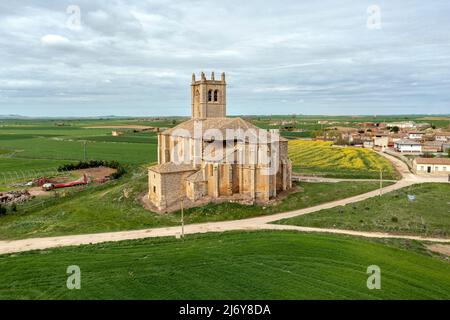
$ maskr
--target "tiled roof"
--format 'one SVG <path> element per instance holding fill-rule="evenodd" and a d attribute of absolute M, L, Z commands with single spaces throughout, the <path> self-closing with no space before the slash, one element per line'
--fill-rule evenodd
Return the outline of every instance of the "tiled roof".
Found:
<path fill-rule="evenodd" d="M 190 164 L 176 164 L 172 162 L 168 162 L 163 164 L 153 166 L 148 169 L 158 173 L 167 173 L 178 172 L 191 171 L 195 171 L 196 169 Z"/>
<path fill-rule="evenodd" d="M 187 181 L 192 182 L 202 182 L 207 181 L 204 178 L 203 174 L 203 170 L 199 170 L 188 177 L 186 179 Z"/>
<path fill-rule="evenodd" d="M 420 145 L 422 144 L 416 141 L 406 140 L 400 140 L 395 142 L 396 144 L 411 145 Z"/>
<path fill-rule="evenodd" d="M 216 129 L 220 130 L 224 138 L 226 138 L 226 130 L 231 129 L 236 130 L 241 129 L 245 132 L 249 129 L 255 130 L 255 133 L 260 133 L 260 131 L 268 131 L 263 129 L 259 128 L 252 124 L 238 117 L 227 117 L 223 118 L 218 118 L 196 119 L 191 119 L 184 122 L 174 127 L 164 131 L 160 134 L 167 135 L 176 135 L 177 131 L 181 129 L 186 130 L 194 138 L 194 125 L 196 121 L 201 122 L 202 130 L 202 135 L 207 130 L 212 129 Z M 280 141 L 286 141 L 288 140 L 280 136 Z M 270 133 L 267 138 L 270 139 Z"/>
<path fill-rule="evenodd" d="M 415 158 L 416 163 L 419 164 L 428 164 L 445 165 L 450 165 L 450 158 Z"/>

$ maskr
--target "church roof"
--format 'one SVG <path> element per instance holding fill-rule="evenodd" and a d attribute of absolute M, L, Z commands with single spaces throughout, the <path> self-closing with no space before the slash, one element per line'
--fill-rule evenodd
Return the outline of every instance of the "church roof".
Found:
<path fill-rule="evenodd" d="M 168 162 L 162 164 L 156 165 L 149 168 L 149 170 L 151 170 L 158 173 L 173 173 L 178 172 L 193 171 L 197 170 L 190 164 L 177 164 L 172 162 Z"/>
<path fill-rule="evenodd" d="M 187 181 L 192 182 L 202 182 L 206 181 L 203 174 L 203 170 L 199 170 L 186 178 Z"/>
<path fill-rule="evenodd" d="M 160 134 L 167 135 L 177 135 L 177 130 L 182 129 L 188 131 L 191 136 L 194 137 L 194 125 L 196 121 L 201 122 L 202 126 L 202 134 L 206 131 L 210 129 L 217 129 L 221 131 L 224 138 L 226 139 L 226 129 L 238 130 L 240 129 L 244 131 L 244 132 L 250 129 L 253 129 L 255 133 L 259 133 L 262 131 L 267 131 L 256 126 L 246 121 L 239 117 L 225 117 L 223 118 L 192 119 L 186 121 L 172 128 L 165 130 Z M 287 141 L 286 139 L 280 136 L 280 141 Z M 270 132 L 268 137 L 270 140 Z"/>

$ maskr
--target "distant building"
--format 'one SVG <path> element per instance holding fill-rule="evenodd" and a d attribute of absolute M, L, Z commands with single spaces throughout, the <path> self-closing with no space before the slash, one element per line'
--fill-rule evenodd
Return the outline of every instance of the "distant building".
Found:
<path fill-rule="evenodd" d="M 416 126 L 415 122 L 411 121 L 404 121 L 400 122 L 393 122 L 385 124 L 387 125 L 387 126 L 392 128 L 393 127 L 397 127 L 401 129 L 408 129 L 415 128 Z"/>
<path fill-rule="evenodd" d="M 446 142 L 449 141 L 450 143 L 450 132 L 439 132 L 441 133 L 436 133 L 435 138 L 436 141 Z"/>
<path fill-rule="evenodd" d="M 424 134 L 425 133 L 420 132 L 412 131 L 414 132 L 409 132 L 408 135 L 408 139 L 417 140 L 421 140 L 423 138 Z"/>
<path fill-rule="evenodd" d="M 413 162 L 414 171 L 418 174 L 450 174 L 450 158 L 416 158 Z"/>
<path fill-rule="evenodd" d="M 443 146 L 443 142 L 437 141 L 427 141 L 423 143 L 422 148 L 422 152 L 429 152 L 433 153 L 442 152 Z"/>
<path fill-rule="evenodd" d="M 365 140 L 367 141 L 363 141 L 363 147 L 366 148 L 373 148 L 374 146 L 374 144 L 372 140 Z"/>
<path fill-rule="evenodd" d="M 410 153 L 421 153 L 422 151 L 422 145 L 418 142 L 410 140 L 399 140 L 395 142 L 394 143 L 394 149 L 399 152 Z"/>
<path fill-rule="evenodd" d="M 375 142 L 373 143 L 374 147 L 382 148 L 381 149 L 383 150 L 389 146 L 389 137 L 385 135 L 376 135 L 373 140 Z"/>

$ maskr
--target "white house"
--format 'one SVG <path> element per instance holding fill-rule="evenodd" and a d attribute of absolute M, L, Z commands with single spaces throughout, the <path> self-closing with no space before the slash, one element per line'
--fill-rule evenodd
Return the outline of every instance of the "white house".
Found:
<path fill-rule="evenodd" d="M 419 140 L 423 138 L 424 133 L 418 132 L 409 132 L 408 135 L 408 139 L 417 140 Z"/>
<path fill-rule="evenodd" d="M 414 171 L 418 174 L 450 174 L 450 158 L 417 158 L 413 160 L 414 167 Z"/>
<path fill-rule="evenodd" d="M 389 144 L 389 137 L 385 135 L 376 135 L 374 138 L 374 146 L 383 148 L 387 148 Z"/>
<path fill-rule="evenodd" d="M 412 153 L 421 153 L 422 151 L 422 147 L 421 143 L 415 141 L 409 140 L 399 140 L 395 142 L 394 143 L 394 149 L 399 152 Z"/>
<path fill-rule="evenodd" d="M 387 123 L 386 126 L 391 127 L 397 127 L 401 129 L 408 129 L 415 128 L 416 125 L 415 122 L 411 121 L 404 121 L 400 122 L 395 122 Z"/>

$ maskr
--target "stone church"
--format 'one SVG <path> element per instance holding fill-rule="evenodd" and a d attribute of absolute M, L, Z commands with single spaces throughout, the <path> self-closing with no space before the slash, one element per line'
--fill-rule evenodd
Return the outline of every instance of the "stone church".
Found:
<path fill-rule="evenodd" d="M 192 108 L 192 115 L 191 119 L 158 134 L 158 164 L 148 169 L 149 188 L 148 199 L 153 209 L 164 212 L 179 209 L 181 200 L 187 208 L 209 202 L 232 201 L 250 203 L 265 203 L 276 197 L 278 193 L 292 187 L 291 179 L 292 167 L 288 155 L 287 140 L 279 136 L 278 132 L 263 130 L 240 118 L 226 116 L 226 87 L 225 74 L 221 73 L 221 78 L 216 80 L 213 72 L 208 80 L 202 71 L 199 81 L 193 73 L 191 86 Z"/>

